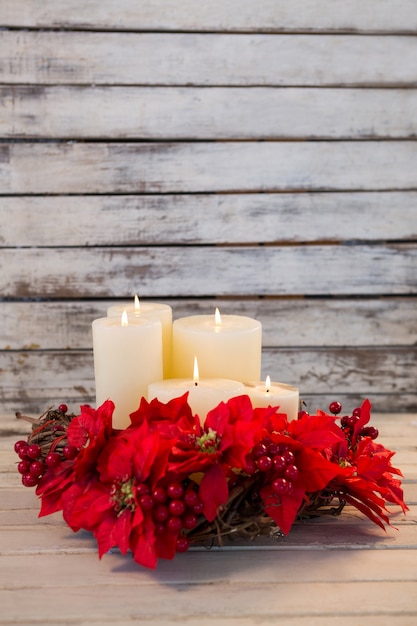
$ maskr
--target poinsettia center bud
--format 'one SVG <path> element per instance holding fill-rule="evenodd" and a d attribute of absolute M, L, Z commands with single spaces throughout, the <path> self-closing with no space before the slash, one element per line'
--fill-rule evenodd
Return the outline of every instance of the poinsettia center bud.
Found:
<path fill-rule="evenodd" d="M 218 446 L 220 441 L 218 437 L 216 432 L 209 428 L 208 432 L 206 432 L 200 437 L 196 437 L 196 448 L 203 452 L 210 454 L 218 452 Z"/>
<path fill-rule="evenodd" d="M 113 486 L 111 495 L 115 510 L 120 514 L 128 508 L 133 511 L 136 507 L 133 485 L 135 479 L 131 479 L 114 485 Z"/>

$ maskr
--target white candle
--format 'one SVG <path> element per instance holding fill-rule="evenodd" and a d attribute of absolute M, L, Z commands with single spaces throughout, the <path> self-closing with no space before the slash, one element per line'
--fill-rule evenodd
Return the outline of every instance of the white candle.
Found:
<path fill-rule="evenodd" d="M 107 311 L 107 317 L 120 317 L 125 309 L 129 317 L 139 317 L 143 315 L 160 320 L 162 325 L 163 364 L 163 377 L 168 379 L 171 375 L 172 343 L 172 308 L 168 305 L 162 303 L 152 302 L 140 302 L 136 294 L 133 302 L 128 302 L 110 306 Z"/>
<path fill-rule="evenodd" d="M 233 315 L 224 315 L 216 317 L 212 315 L 198 315 L 181 318 L 173 322 L 173 377 L 181 378 L 189 376 L 189 366 L 195 354 L 197 356 L 201 378 L 213 378 L 217 377 L 241 381 L 259 380 L 261 368 L 262 334 L 262 327 L 260 322 L 249 317 Z"/>
<path fill-rule="evenodd" d="M 107 399 L 111 399 L 115 404 L 115 410 L 113 416 L 113 427 L 122 429 L 127 427 L 130 423 L 129 414 L 138 408 L 141 398 L 146 396 L 149 383 L 162 378 L 162 329 L 160 321 L 142 316 L 137 319 L 128 319 L 126 314 L 122 323 L 121 318 L 111 317 L 97 319 L 92 322 L 95 382 L 96 386 L 96 402 L 98 407 Z"/>
<path fill-rule="evenodd" d="M 222 402 L 227 402 L 230 398 L 244 394 L 244 385 L 238 381 L 227 379 L 200 379 L 199 375 L 197 359 L 195 357 L 194 362 L 194 374 L 193 379 L 168 379 L 151 383 L 148 388 L 148 402 L 157 397 L 160 402 L 165 403 L 188 392 L 188 403 L 192 410 L 193 414 L 197 414 L 203 424 L 208 412 Z"/>
<path fill-rule="evenodd" d="M 245 384 L 245 392 L 250 398 L 254 408 L 259 408 L 271 406 L 274 407 L 279 407 L 278 411 L 282 413 L 286 413 L 289 421 L 297 419 L 299 407 L 299 392 L 298 388 L 289 385 L 276 382 L 271 383 L 268 376 L 265 383 L 253 382 Z"/>

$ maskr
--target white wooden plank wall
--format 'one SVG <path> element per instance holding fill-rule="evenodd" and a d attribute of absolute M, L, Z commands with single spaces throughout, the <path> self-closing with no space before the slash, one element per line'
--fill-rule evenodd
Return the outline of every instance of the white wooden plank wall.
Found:
<path fill-rule="evenodd" d="M 90 327 L 92 319 L 105 314 L 108 303 L 140 293 L 141 297 L 171 303 L 176 317 L 215 309 L 255 316 L 263 322 L 263 374 L 298 386 L 309 408 L 325 408 L 330 400 L 339 399 L 351 408 L 368 396 L 378 412 L 417 411 L 417 318 L 417 5 L 415 0 L 258 0 L 215 1 L 137 0 L 1 0 L 0 15 L 0 399 L 5 409 L 41 411 L 55 401 L 78 403 L 95 400 Z"/>

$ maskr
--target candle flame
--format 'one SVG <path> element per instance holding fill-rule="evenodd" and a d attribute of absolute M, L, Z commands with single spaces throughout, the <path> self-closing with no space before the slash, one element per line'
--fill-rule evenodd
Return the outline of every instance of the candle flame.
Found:
<path fill-rule="evenodd" d="M 121 317 L 121 326 L 124 327 L 128 326 L 128 319 L 127 312 L 128 311 L 124 310 Z"/>
<path fill-rule="evenodd" d="M 197 357 L 195 355 L 194 360 L 194 366 L 193 379 L 195 386 L 198 386 L 199 378 L 199 373 Z"/>
<path fill-rule="evenodd" d="M 134 308 L 135 314 L 139 313 L 140 311 L 140 303 L 139 298 L 135 293 L 134 300 Z"/>
<path fill-rule="evenodd" d="M 266 378 L 265 385 L 265 389 L 267 393 L 269 393 L 271 388 L 271 380 L 269 374 Z"/>
<path fill-rule="evenodd" d="M 221 316 L 220 313 L 219 308 L 216 307 L 215 312 L 215 325 L 217 326 L 221 326 L 222 324 Z"/>

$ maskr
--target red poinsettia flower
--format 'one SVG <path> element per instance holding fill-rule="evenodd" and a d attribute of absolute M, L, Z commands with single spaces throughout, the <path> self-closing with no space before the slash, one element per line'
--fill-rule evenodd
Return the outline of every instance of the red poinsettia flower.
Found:
<path fill-rule="evenodd" d="M 92 479 L 78 480 L 63 495 L 63 515 L 69 526 L 75 530 L 81 528 L 91 531 L 97 539 L 100 557 L 112 547 L 118 546 L 124 554 L 131 547 L 135 561 L 149 567 L 155 567 L 158 557 L 171 558 L 175 555 L 176 536 L 173 532 L 157 535 L 152 513 L 153 504 L 151 495 L 161 478 L 165 478 L 172 441 L 162 438 L 157 429 L 151 429 L 145 420 L 140 426 L 117 432 L 108 442 L 97 459 L 96 474 Z"/>
<path fill-rule="evenodd" d="M 340 497 L 357 508 L 381 528 L 385 528 L 384 523 L 390 526 L 386 502 L 392 502 L 400 505 L 404 512 L 408 509 L 403 499 L 403 492 L 399 480 L 394 478 L 392 474 L 402 476 L 401 471 L 391 465 L 391 459 L 394 453 L 383 446 L 374 442 L 370 437 L 364 437 L 358 441 L 354 450 L 350 450 L 344 466 L 340 468 L 340 472 L 332 483 L 330 487 L 336 491 Z"/>

